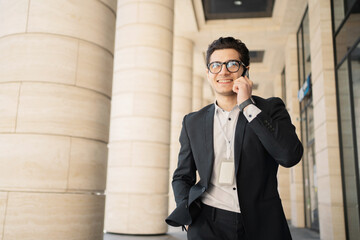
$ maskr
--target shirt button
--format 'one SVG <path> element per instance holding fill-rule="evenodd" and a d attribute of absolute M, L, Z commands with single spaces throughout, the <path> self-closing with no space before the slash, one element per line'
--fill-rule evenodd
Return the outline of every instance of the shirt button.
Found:
<path fill-rule="evenodd" d="M 228 118 L 229 121 L 231 121 L 231 118 Z"/>
<path fill-rule="evenodd" d="M 234 188 L 233 186 L 233 190 L 236 190 L 235 186 Z"/>
<path fill-rule="evenodd" d="M 249 117 L 250 118 L 253 116 L 250 114 Z"/>

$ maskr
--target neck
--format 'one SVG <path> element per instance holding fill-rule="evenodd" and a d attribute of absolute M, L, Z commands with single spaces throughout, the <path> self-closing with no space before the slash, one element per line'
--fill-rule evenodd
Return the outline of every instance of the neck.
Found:
<path fill-rule="evenodd" d="M 237 103 L 237 95 L 228 96 L 224 96 L 220 95 L 221 96 L 216 96 L 217 105 L 221 108 L 226 111 L 230 111 L 234 108 Z"/>

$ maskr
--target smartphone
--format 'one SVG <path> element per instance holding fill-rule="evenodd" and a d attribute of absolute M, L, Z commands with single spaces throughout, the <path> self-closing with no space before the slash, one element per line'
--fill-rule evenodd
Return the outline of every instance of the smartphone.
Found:
<path fill-rule="evenodd" d="M 242 77 L 247 76 L 245 77 L 249 78 L 249 73 L 247 68 L 245 68 L 245 70 L 243 72 L 241 76 L 244 76 Z"/>

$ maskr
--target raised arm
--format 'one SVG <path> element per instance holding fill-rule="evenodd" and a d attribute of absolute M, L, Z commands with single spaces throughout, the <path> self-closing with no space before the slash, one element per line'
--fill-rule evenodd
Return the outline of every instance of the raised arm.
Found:
<path fill-rule="evenodd" d="M 269 105 L 265 107 L 271 110 L 265 111 L 259 106 L 262 112 L 248 124 L 259 138 L 265 148 L 275 160 L 276 162 L 285 167 L 291 167 L 297 164 L 301 159 L 303 152 L 303 147 L 295 132 L 295 128 L 293 124 L 283 102 L 280 98 L 272 98 L 271 100 L 267 100 Z"/>

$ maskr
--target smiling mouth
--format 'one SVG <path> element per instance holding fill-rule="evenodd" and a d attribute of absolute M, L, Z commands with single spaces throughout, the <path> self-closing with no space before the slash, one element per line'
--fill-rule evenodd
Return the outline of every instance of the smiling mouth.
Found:
<path fill-rule="evenodd" d="M 220 79 L 216 81 L 219 83 L 229 83 L 233 81 L 232 79 Z"/>

